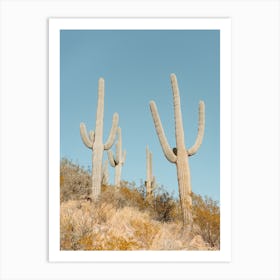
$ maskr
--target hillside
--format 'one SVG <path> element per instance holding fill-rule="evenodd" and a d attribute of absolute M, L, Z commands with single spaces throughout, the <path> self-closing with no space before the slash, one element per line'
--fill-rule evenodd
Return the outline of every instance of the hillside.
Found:
<path fill-rule="evenodd" d="M 67 160 L 62 160 L 60 174 L 60 244 L 61 250 L 219 250 L 220 234 L 220 217 L 218 203 L 209 198 L 193 194 L 193 207 L 194 225 L 191 232 L 184 232 L 182 228 L 180 204 L 162 187 L 157 187 L 153 198 L 150 202 L 145 200 L 145 189 L 143 185 L 137 187 L 134 183 L 124 182 L 119 190 L 112 186 L 102 186 L 102 193 L 98 202 L 92 202 L 90 198 L 91 185 L 89 172 L 81 167 Z"/>

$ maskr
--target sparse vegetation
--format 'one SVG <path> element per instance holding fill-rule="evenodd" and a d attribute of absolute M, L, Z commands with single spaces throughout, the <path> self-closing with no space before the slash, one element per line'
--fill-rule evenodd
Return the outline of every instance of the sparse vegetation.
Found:
<path fill-rule="evenodd" d="M 145 198 L 145 188 L 143 184 L 138 186 L 133 182 L 121 181 L 121 186 L 117 192 L 114 186 L 102 185 L 101 194 L 97 201 L 91 201 L 91 172 L 64 158 L 61 162 L 60 173 L 60 246 L 61 250 L 219 250 L 220 232 L 219 205 L 210 198 L 203 198 L 198 195 L 193 194 L 193 210 L 194 224 L 192 232 L 182 231 L 182 214 L 179 201 L 162 186 L 155 189 L 153 199 L 148 201 Z"/>
<path fill-rule="evenodd" d="M 210 198 L 206 196 L 203 198 L 198 195 L 192 194 L 193 200 L 193 209 L 194 223 L 196 224 L 196 228 L 195 232 L 201 236 L 210 246 L 215 247 L 220 247 L 220 208 L 217 202 Z"/>
<path fill-rule="evenodd" d="M 90 196 L 91 192 L 91 182 L 90 173 L 80 166 L 72 162 L 67 159 L 62 159 L 60 165 L 60 202 L 71 200 L 78 200 L 85 199 Z"/>

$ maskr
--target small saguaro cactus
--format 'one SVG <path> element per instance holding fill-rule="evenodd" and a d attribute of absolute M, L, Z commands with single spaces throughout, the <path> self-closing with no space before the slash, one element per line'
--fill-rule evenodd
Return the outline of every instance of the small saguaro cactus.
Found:
<path fill-rule="evenodd" d="M 181 110 L 179 90 L 175 74 L 171 74 L 171 82 L 173 94 L 174 111 L 175 119 L 175 126 L 176 148 L 171 149 L 166 138 L 158 112 L 154 101 L 150 101 L 150 107 L 156 131 L 163 151 L 166 158 L 172 163 L 176 163 L 180 200 L 183 216 L 183 220 L 184 228 L 191 229 L 193 220 L 191 211 L 192 205 L 192 199 L 191 194 L 192 194 L 190 170 L 189 165 L 188 158 L 197 152 L 202 142 L 204 133 L 205 121 L 205 106 L 203 101 L 199 101 L 199 115 L 198 132 L 196 140 L 193 146 L 189 149 L 185 148 L 184 137 L 184 133 Z"/>
<path fill-rule="evenodd" d="M 119 116 L 115 112 L 113 116 L 112 126 L 107 142 L 103 145 L 103 128 L 104 106 L 104 79 L 100 78 L 98 82 L 98 100 L 97 105 L 96 120 L 95 131 L 90 131 L 88 135 L 85 124 L 83 123 L 80 124 L 80 133 L 84 144 L 90 149 L 92 149 L 92 198 L 95 202 L 97 200 L 101 192 L 102 172 L 102 165 L 103 151 L 111 148 L 114 142 L 115 137 L 118 125 Z"/>
<path fill-rule="evenodd" d="M 146 179 L 145 183 L 146 189 L 146 198 L 148 199 L 152 198 L 153 192 L 156 186 L 155 177 L 153 176 L 152 169 L 152 154 L 149 150 L 148 145 L 146 148 Z"/>
<path fill-rule="evenodd" d="M 108 164 L 108 160 L 106 160 L 103 165 L 102 168 L 102 180 L 101 184 L 106 186 L 109 185 L 109 175 Z"/>
<path fill-rule="evenodd" d="M 118 139 L 116 143 L 116 154 L 115 158 L 111 150 L 107 151 L 109 160 L 111 166 L 115 168 L 115 185 L 118 189 L 120 187 L 121 175 L 121 170 L 126 158 L 126 151 L 122 152 L 122 141 L 121 128 L 119 127 L 117 132 L 118 136 Z"/>

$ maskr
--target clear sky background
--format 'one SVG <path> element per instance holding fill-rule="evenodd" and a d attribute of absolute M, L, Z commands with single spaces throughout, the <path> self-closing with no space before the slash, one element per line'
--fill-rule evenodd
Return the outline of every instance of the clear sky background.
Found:
<path fill-rule="evenodd" d="M 60 58 L 61 80 L 60 112 L 61 140 L 60 147 L 61 158 L 65 157 L 87 168 L 91 167 L 92 151 L 85 146 L 80 137 L 79 126 L 81 122 L 85 123 L 88 130 L 95 130 L 95 121 L 97 105 L 97 97 L 98 79 L 102 76 L 105 80 L 104 129 L 103 142 L 107 140 L 112 124 L 112 118 L 114 111 L 119 113 L 119 125 L 122 129 L 123 149 L 127 150 L 127 158 L 122 170 L 122 179 L 139 184 L 146 179 L 146 144 L 153 154 L 153 172 L 159 185 L 162 185 L 171 193 L 178 197 L 178 189 L 176 165 L 169 162 L 164 155 L 155 130 L 149 106 L 151 99 L 156 102 L 165 133 L 171 147 L 175 147 L 175 134 L 173 104 L 173 99 L 170 81 L 170 73 L 176 74 L 180 91 L 181 105 L 185 136 L 185 144 L 189 149 L 194 143 L 197 135 L 198 121 L 198 106 L 199 100 L 204 100 L 206 113 L 206 124 L 203 142 L 197 153 L 189 159 L 193 192 L 211 197 L 219 202 L 220 188 L 220 35 L 218 30 L 143 30 L 131 31 L 121 30 L 117 31 L 103 30 L 62 30 L 61 35 L 61 47 Z M 110 184 L 114 183 L 114 169 L 109 166 Z M 104 152 L 104 160 L 107 159 L 107 152 Z"/>

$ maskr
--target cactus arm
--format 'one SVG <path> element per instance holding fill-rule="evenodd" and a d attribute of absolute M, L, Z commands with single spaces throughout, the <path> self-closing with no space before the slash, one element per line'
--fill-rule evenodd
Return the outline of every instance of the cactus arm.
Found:
<path fill-rule="evenodd" d="M 152 189 L 153 192 L 156 188 L 156 180 L 154 175 L 153 178 L 151 185 Z"/>
<path fill-rule="evenodd" d="M 115 168 L 115 185 L 117 188 L 117 190 L 120 186 L 121 178 L 121 171 L 125 160 L 126 152 L 122 153 L 122 142 L 121 129 L 119 126 L 117 130 L 118 139 L 116 143 L 116 151 L 115 158 L 112 151 L 110 150 L 108 151 L 108 155 L 109 161 L 111 166 Z"/>
<path fill-rule="evenodd" d="M 124 150 L 122 158 L 122 164 L 124 164 L 126 159 L 126 150 Z"/>
<path fill-rule="evenodd" d="M 151 101 L 150 104 L 150 108 L 154 122 L 155 128 L 158 135 L 159 140 L 161 144 L 161 146 L 165 156 L 170 162 L 175 163 L 177 159 L 176 155 L 173 152 L 169 145 L 164 132 L 160 118 L 158 112 L 156 105 L 154 101 Z"/>
<path fill-rule="evenodd" d="M 80 132 L 82 140 L 85 145 L 86 146 L 91 149 L 93 148 L 93 142 L 91 138 L 91 134 L 89 139 L 85 125 L 86 124 L 82 123 L 80 125 Z"/>
<path fill-rule="evenodd" d="M 204 134 L 205 126 L 205 105 L 203 101 L 200 101 L 199 104 L 199 119 L 198 128 L 198 132 L 196 140 L 194 144 L 191 148 L 187 150 L 188 155 L 191 156 L 195 154 L 198 150 L 202 143 L 203 138 Z"/>
<path fill-rule="evenodd" d="M 105 144 L 104 145 L 104 150 L 109 150 L 112 146 L 114 142 L 118 126 L 119 117 L 118 113 L 114 113 L 113 118 L 111 130 L 108 138 Z"/>
<path fill-rule="evenodd" d="M 89 134 L 89 138 L 92 143 L 94 143 L 95 135 L 94 131 L 90 131 Z"/>
<path fill-rule="evenodd" d="M 116 155 L 115 159 L 117 163 L 120 163 L 121 161 L 121 156 L 122 150 L 121 152 L 122 146 L 122 140 L 121 133 L 121 129 L 122 128 L 118 127 L 117 132 L 117 136 L 118 138 L 116 144 L 116 152 L 115 156 Z"/>
<path fill-rule="evenodd" d="M 108 150 L 107 152 L 109 161 L 111 166 L 114 167 L 116 166 L 116 162 L 115 162 L 113 154 L 111 150 Z"/>
<path fill-rule="evenodd" d="M 182 119 L 181 107 L 180 100 L 179 90 L 176 76 L 174 75 L 176 74 L 171 74 L 170 79 L 171 77 L 171 83 L 173 95 L 174 110 L 175 122 L 176 145 L 177 150 L 180 149 L 185 150 L 184 131 Z"/>
<path fill-rule="evenodd" d="M 96 116 L 95 135 L 96 141 L 98 144 L 102 143 L 103 131 L 103 126 L 104 108 L 104 93 L 105 83 L 103 78 L 100 78 L 98 81 L 98 94 L 97 107 Z"/>
<path fill-rule="evenodd" d="M 152 154 L 153 153 L 149 152 L 149 161 L 150 175 L 150 179 L 152 182 L 153 177 L 152 179 L 153 176 L 152 167 Z"/>
<path fill-rule="evenodd" d="M 151 174 L 150 173 L 150 153 L 147 145 L 146 148 L 146 178 L 147 182 L 150 181 Z"/>

